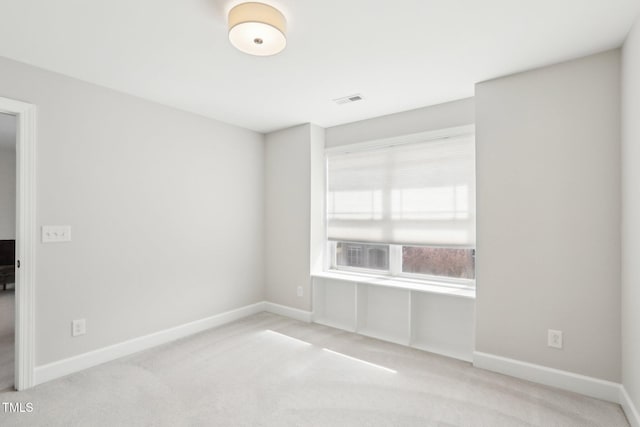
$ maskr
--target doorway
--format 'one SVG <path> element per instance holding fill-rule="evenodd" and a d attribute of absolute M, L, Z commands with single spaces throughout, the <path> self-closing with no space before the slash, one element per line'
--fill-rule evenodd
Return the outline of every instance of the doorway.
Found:
<path fill-rule="evenodd" d="M 35 324 L 34 289 L 36 228 L 35 219 L 35 152 L 36 110 L 35 105 L 0 97 L 0 133 L 4 128 L 5 137 L 0 148 L 0 192 L 4 191 L 6 195 L 0 194 L 0 288 L 0 390 L 11 389 L 22 390 L 35 385 L 34 366 L 34 342 Z"/>
<path fill-rule="evenodd" d="M 15 219 L 16 209 L 16 143 L 17 133 L 15 116 L 6 114 L 0 112 L 0 391 L 14 387 L 15 321 L 15 253 L 16 223 Z"/>

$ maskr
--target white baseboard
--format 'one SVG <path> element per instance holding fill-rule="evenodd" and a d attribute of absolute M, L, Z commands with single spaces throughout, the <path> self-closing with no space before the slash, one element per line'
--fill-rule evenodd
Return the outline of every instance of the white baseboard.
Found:
<path fill-rule="evenodd" d="M 621 384 L 617 383 L 534 364 L 481 352 L 474 351 L 473 364 L 476 367 L 500 373 L 514 377 L 574 392 L 596 398 L 616 403 L 620 403 Z"/>
<path fill-rule="evenodd" d="M 473 361 L 473 351 L 454 350 L 450 349 L 445 346 L 435 346 L 423 343 L 417 342 L 413 342 L 410 346 L 421 350 L 451 358 L 452 358 L 472 363 Z"/>
<path fill-rule="evenodd" d="M 218 326 L 261 312 L 265 310 L 265 302 L 260 302 L 222 313 L 213 316 L 133 339 L 58 361 L 44 365 L 35 367 L 35 385 L 39 384 L 119 358 L 191 335 Z"/>
<path fill-rule="evenodd" d="M 265 311 L 275 314 L 281 315 L 287 317 L 297 320 L 309 323 L 312 319 L 312 313 L 308 311 L 297 309 L 282 305 L 270 302 L 264 302 L 265 306 Z"/>
<path fill-rule="evenodd" d="M 182 338 L 264 311 L 310 323 L 313 317 L 311 312 L 263 301 L 144 336 L 44 365 L 35 368 L 35 385 L 39 384 L 123 357 L 144 350 Z M 512 359 L 476 351 L 473 356 L 473 366 L 480 368 L 547 385 L 620 404 L 624 411 L 632 427 L 640 427 L 640 417 L 636 408 L 624 387 L 620 384 Z"/>
<path fill-rule="evenodd" d="M 640 414 L 634 403 L 631 399 L 624 386 L 621 386 L 620 393 L 620 402 L 619 402 L 622 407 L 629 422 L 631 427 L 640 427 Z"/>
<path fill-rule="evenodd" d="M 65 359 L 35 367 L 35 385 L 39 384 L 123 357 L 144 350 L 185 337 L 264 311 L 288 317 L 305 322 L 311 322 L 311 312 L 305 311 L 269 302 L 262 301 L 257 303 L 222 313 L 203 319 L 191 322 L 168 329 L 95 350 Z"/>

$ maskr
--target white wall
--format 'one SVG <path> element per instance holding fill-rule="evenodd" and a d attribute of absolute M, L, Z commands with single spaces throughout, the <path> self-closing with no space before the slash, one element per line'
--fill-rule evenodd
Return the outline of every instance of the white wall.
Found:
<path fill-rule="evenodd" d="M 72 226 L 72 243 L 37 244 L 36 317 L 36 364 L 40 365 L 263 300 L 263 135 L 180 111 L 5 59 L 0 59 L 0 95 L 36 104 L 38 110 L 37 173 L 37 225 L 67 224 Z M 75 338 L 70 337 L 70 321 L 79 318 L 87 318 L 87 335 Z"/>
<path fill-rule="evenodd" d="M 16 154 L 15 149 L 9 148 L 0 143 L 0 240 L 15 239 L 16 186 Z"/>
<path fill-rule="evenodd" d="M 287 306 L 304 310 L 311 310 L 310 273 L 309 265 L 310 255 L 310 194 L 311 172 L 310 165 L 312 125 L 307 124 L 267 134 L 265 140 L 265 269 L 266 297 L 268 301 Z M 297 289 L 300 285 L 303 289 L 303 297 L 297 297 Z"/>
<path fill-rule="evenodd" d="M 0 240 L 7 239 L 15 239 L 15 233 L 16 225 L 15 221 L 16 205 L 16 120 L 14 116 L 0 113 Z"/>
<path fill-rule="evenodd" d="M 640 190 L 640 20 L 636 23 L 624 45 L 622 67 L 622 123 L 623 127 L 622 140 L 622 309 L 622 381 L 635 406 L 640 411 L 640 262 Z"/>
<path fill-rule="evenodd" d="M 325 240 L 323 229 L 324 223 L 324 147 L 372 140 L 470 124 L 474 122 L 473 99 L 463 100 L 324 129 L 312 124 L 307 124 L 271 133 L 266 135 L 265 154 L 265 249 L 266 293 L 268 301 L 304 310 L 311 310 L 310 272 L 322 270 L 321 257 Z M 303 286 L 303 297 L 297 297 L 296 291 L 298 286 Z"/>
<path fill-rule="evenodd" d="M 326 129 L 326 147 L 331 147 L 400 136 L 473 124 L 474 120 L 474 98 L 468 98 L 460 100 L 379 117 L 332 127 Z M 348 104 L 340 108 L 349 108 Z"/>
<path fill-rule="evenodd" d="M 620 190 L 620 144 L 619 51 L 615 50 L 589 57 L 481 83 L 476 86 L 477 204 L 477 255 L 476 350 L 492 354 L 613 381 L 620 382 Z M 564 331 L 564 348 L 559 350 L 546 347 L 547 329 L 558 329 Z"/>
<path fill-rule="evenodd" d="M 325 148 L 326 130 L 311 124 L 310 129 L 310 241 L 310 256 L 309 263 L 310 272 L 315 273 L 323 271 L 324 263 L 324 249 L 326 245 L 326 229 L 325 222 L 326 216 L 325 197 Z"/>

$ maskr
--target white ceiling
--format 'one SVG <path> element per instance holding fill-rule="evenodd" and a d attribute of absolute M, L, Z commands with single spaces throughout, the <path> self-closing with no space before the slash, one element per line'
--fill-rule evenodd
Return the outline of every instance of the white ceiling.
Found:
<path fill-rule="evenodd" d="M 281 9 L 288 19 L 288 45 L 284 52 L 272 57 L 252 57 L 235 50 L 227 40 L 226 12 L 241 0 L 121 0 L 99 1 L 65 0 L 0 0 L 0 55 L 261 132 L 265 132 L 310 121 L 325 127 L 471 96 L 476 82 L 620 46 L 640 8 L 637 0 L 262 0 Z M 366 100 L 338 107 L 331 99 L 361 92 Z"/>
<path fill-rule="evenodd" d="M 15 149 L 16 145 L 16 128 L 15 117 L 7 114 L 0 113 L 0 149 L 4 149 L 8 148 Z"/>

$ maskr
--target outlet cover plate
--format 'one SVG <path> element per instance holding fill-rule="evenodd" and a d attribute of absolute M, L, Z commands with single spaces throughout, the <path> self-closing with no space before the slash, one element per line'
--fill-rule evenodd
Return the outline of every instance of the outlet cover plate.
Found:
<path fill-rule="evenodd" d="M 550 347 L 560 349 L 564 348 L 563 347 L 563 332 L 559 330 L 555 330 L 549 329 L 548 332 L 548 341 L 547 345 Z"/>
<path fill-rule="evenodd" d="M 86 319 L 78 319 L 72 321 L 72 336 L 74 337 L 86 334 Z"/>

